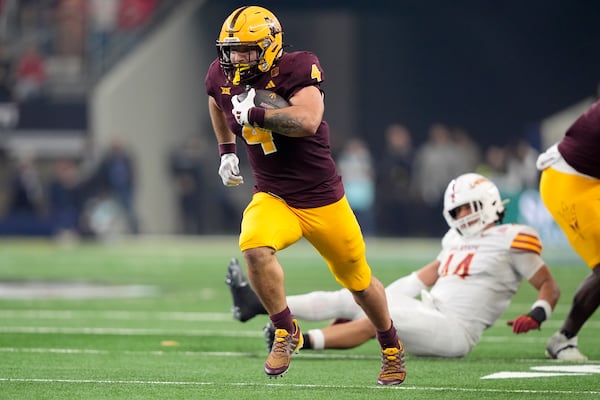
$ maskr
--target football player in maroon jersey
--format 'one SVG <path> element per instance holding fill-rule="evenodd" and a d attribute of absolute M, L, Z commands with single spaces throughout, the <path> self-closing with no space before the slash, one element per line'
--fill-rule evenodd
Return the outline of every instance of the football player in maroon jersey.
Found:
<path fill-rule="evenodd" d="M 236 151 L 236 139 L 244 144 L 256 184 L 252 198 L 243 214 L 239 244 L 245 260 L 251 284 L 267 311 L 276 330 L 276 337 L 264 368 L 268 377 L 278 377 L 288 370 L 292 354 L 302 348 L 303 340 L 299 326 L 287 306 L 283 270 L 275 253 L 305 237 L 321 255 L 338 282 L 352 292 L 355 299 L 375 326 L 382 353 L 382 366 L 378 379 L 379 385 L 401 384 L 406 378 L 403 347 L 391 319 L 383 286 L 372 274 L 366 258 L 366 248 L 360 227 L 349 205 L 330 150 L 329 125 L 323 120 L 324 102 L 321 87 L 324 75 L 317 56 L 306 51 L 284 52 L 281 26 L 274 14 L 260 6 L 243 6 L 232 12 L 224 22 L 216 43 L 218 56 L 210 66 L 205 79 L 210 117 L 221 155 L 220 175 L 225 186 L 236 186 L 243 183 Z M 255 89 L 271 90 L 288 101 L 290 106 L 278 109 L 266 109 L 254 106 Z"/>
<path fill-rule="evenodd" d="M 417 356 L 436 357 L 462 357 L 468 354 L 479 342 L 485 330 L 496 323 L 507 308 L 522 282 L 527 281 L 537 290 L 537 296 L 529 311 L 506 322 L 516 335 L 538 329 L 551 315 L 560 296 L 560 289 L 541 255 L 542 243 L 536 230 L 528 225 L 503 223 L 505 208 L 497 186 L 484 176 L 474 173 L 466 173 L 452 180 L 445 191 L 443 213 L 449 228 L 441 240 L 440 250 L 435 258 L 426 265 L 386 286 L 388 305 L 397 329 L 403 340 L 406 352 Z M 312 329 L 304 334 L 304 347 L 308 349 L 348 349 L 362 344 L 374 337 L 374 328 L 346 289 L 331 291 L 320 291 L 288 296 L 288 305 L 298 318 L 307 321 L 334 321 L 324 329 Z M 235 257 L 227 267 L 226 281 L 232 295 L 234 318 L 244 322 L 266 312 L 249 285 Z M 272 347 L 275 333 L 270 323 L 264 329 L 267 346 Z"/>
<path fill-rule="evenodd" d="M 560 142 L 552 146 L 538 157 L 537 168 L 541 170 L 540 195 L 546 207 L 565 234 L 572 247 L 592 271 L 582 282 L 575 293 L 570 310 L 560 330 L 549 339 L 546 350 L 548 356 L 555 359 L 573 361 L 584 361 L 588 358 L 579 351 L 577 334 L 585 323 L 593 314 L 600 304 L 600 201 L 600 125 L 600 101 L 597 101 L 571 125 Z"/>

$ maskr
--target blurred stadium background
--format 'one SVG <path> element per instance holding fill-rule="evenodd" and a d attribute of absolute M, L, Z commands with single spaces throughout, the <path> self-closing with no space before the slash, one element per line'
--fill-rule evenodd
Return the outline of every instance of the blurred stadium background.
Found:
<path fill-rule="evenodd" d="M 14 236 L 105 237 L 117 234 L 234 234 L 253 183 L 248 166 L 242 166 L 247 183 L 238 189 L 223 189 L 217 175 L 218 157 L 206 108 L 204 73 L 215 56 L 214 41 L 225 17 L 242 2 L 223 0 L 81 0 L 31 1 L 1 0 L 0 5 L 0 46 L 3 96 L 0 102 L 0 235 Z M 485 155 L 490 146 L 514 151 L 514 144 L 523 140 L 534 153 L 556 140 L 576 115 L 596 98 L 600 74 L 600 54 L 593 45 L 600 39 L 600 3 L 581 0 L 486 3 L 405 0 L 392 3 L 380 1 L 266 1 L 260 3 L 274 11 L 284 25 L 284 40 L 292 50 L 310 50 L 318 53 L 326 74 L 326 117 L 332 127 L 334 153 L 341 156 L 347 139 L 357 137 L 365 143 L 376 173 L 386 148 L 385 131 L 392 124 L 402 124 L 410 131 L 414 153 L 428 141 L 433 125 L 442 124 L 451 134 L 466 133 L 478 151 L 474 166 L 488 172 Z M 436 237 L 445 230 L 438 203 L 413 196 L 396 215 L 379 199 L 387 185 L 372 175 L 375 190 L 368 236 Z M 539 229 L 546 243 L 565 243 L 537 200 L 536 184 L 519 182 L 504 193 L 514 200 L 508 220 L 526 222 Z M 134 165 L 131 193 L 111 193 L 102 165 L 111 148 L 123 146 Z"/>
<path fill-rule="evenodd" d="M 224 189 L 217 174 L 219 160 L 207 111 L 203 75 L 216 54 L 214 43 L 224 18 L 243 2 L 226 0 L 0 0 L 0 354 L 0 398 L 230 398 L 263 399 L 268 394 L 330 400 L 332 388 L 344 398 L 389 398 L 389 390 L 375 390 L 369 368 L 379 368 L 371 343 L 348 352 L 301 353 L 297 371 L 280 383 L 264 383 L 260 366 L 263 357 L 262 318 L 242 325 L 230 317 L 230 293 L 223 282 L 229 257 L 240 256 L 236 240 L 241 213 L 252 191 L 252 176 L 241 153 L 244 186 Z M 462 398 L 528 398 L 597 399 L 597 360 L 575 378 L 567 367 L 549 385 L 546 377 L 524 380 L 482 380 L 482 376 L 500 371 L 529 372 L 531 368 L 561 368 L 541 354 L 550 331 L 557 329 L 568 310 L 573 292 L 587 271 L 541 205 L 537 191 L 537 174 L 531 164 L 536 154 L 558 138 L 581 111 L 597 98 L 600 80 L 600 23 L 600 2 L 573 0 L 483 2 L 465 0 L 277 1 L 260 1 L 280 18 L 290 50 L 311 50 L 318 54 L 325 72 L 326 117 L 332 128 L 332 146 L 346 183 L 365 201 L 355 209 L 365 231 L 370 261 L 382 281 L 389 282 L 429 261 L 439 250 L 439 235 L 447 229 L 441 214 L 439 188 L 426 185 L 437 180 L 447 185 L 447 175 L 474 169 L 491 176 L 511 202 L 507 222 L 525 222 L 538 229 L 544 241 L 544 257 L 561 283 L 562 297 L 553 317 L 540 331 L 516 338 L 504 323 L 531 305 L 532 289 L 524 285 L 502 319 L 487 331 L 480 346 L 462 362 L 409 357 L 411 380 L 401 387 L 415 399 Z M 338 288 L 317 254 L 303 241 L 282 253 L 289 294 Z M 438 148 L 451 164 L 469 159 L 454 170 L 442 163 L 431 171 L 418 161 L 436 135 L 447 136 Z M 389 156 L 389 127 L 402 127 L 412 143 L 407 158 Z M 596 314 L 582 332 L 580 344 L 591 359 L 598 360 L 598 318 Z M 346 146 L 362 142 L 363 157 L 351 157 Z M 347 164 L 364 174 L 355 181 L 344 169 Z"/>

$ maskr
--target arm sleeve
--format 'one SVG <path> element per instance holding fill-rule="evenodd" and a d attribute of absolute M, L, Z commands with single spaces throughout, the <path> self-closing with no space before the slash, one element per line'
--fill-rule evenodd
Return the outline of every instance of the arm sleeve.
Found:
<path fill-rule="evenodd" d="M 519 273 L 524 279 L 529 280 L 545 263 L 541 256 L 534 252 L 520 251 L 511 251 L 511 256 L 512 262 L 516 269 Z"/>
<path fill-rule="evenodd" d="M 418 276 L 416 271 L 409 275 L 398 279 L 386 287 L 386 294 L 388 297 L 392 297 L 395 295 L 401 295 L 410 297 L 414 298 L 422 292 L 420 290 L 427 289 L 426 285 L 420 280 Z"/>
<path fill-rule="evenodd" d="M 542 248 L 542 244 L 538 234 L 533 228 L 526 226 L 522 226 L 518 233 L 514 237 L 510 246 L 510 254 L 511 260 L 515 268 L 522 277 L 528 280 L 537 272 L 539 268 L 545 264 L 541 256 Z"/>

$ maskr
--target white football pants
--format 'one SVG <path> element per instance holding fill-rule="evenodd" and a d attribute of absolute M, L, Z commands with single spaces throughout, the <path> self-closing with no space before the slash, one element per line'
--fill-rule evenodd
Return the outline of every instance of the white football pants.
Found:
<path fill-rule="evenodd" d="M 461 357 L 467 354 L 473 347 L 463 326 L 456 318 L 447 316 L 438 311 L 423 293 L 423 301 L 406 296 L 395 290 L 386 290 L 389 310 L 395 326 L 407 352 L 418 356 L 441 357 Z M 302 320 L 313 321 L 322 321 L 340 318 L 353 320 L 364 317 L 364 311 L 356 304 L 350 291 L 342 289 L 337 291 L 317 291 L 301 295 L 287 296 L 288 305 L 294 316 Z"/>

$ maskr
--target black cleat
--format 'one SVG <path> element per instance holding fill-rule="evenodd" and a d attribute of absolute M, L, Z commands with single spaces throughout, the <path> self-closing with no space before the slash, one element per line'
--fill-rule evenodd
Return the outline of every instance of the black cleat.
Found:
<path fill-rule="evenodd" d="M 272 324 L 271 321 L 264 326 L 263 331 L 265 340 L 266 348 L 267 353 L 270 353 L 275 339 L 275 328 Z"/>
<path fill-rule="evenodd" d="M 245 322 L 257 315 L 266 313 L 262 304 L 252 289 L 247 278 L 244 274 L 237 258 L 232 258 L 228 266 L 225 282 L 229 287 L 232 295 L 233 303 L 232 311 L 234 319 Z"/>
<path fill-rule="evenodd" d="M 247 279 L 243 273 L 241 266 L 236 258 L 232 258 L 228 266 L 227 273 L 225 280 L 225 282 L 231 289 L 235 288 L 246 287 L 249 283 Z"/>

